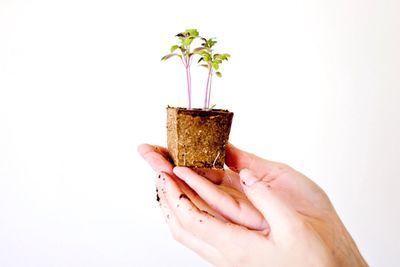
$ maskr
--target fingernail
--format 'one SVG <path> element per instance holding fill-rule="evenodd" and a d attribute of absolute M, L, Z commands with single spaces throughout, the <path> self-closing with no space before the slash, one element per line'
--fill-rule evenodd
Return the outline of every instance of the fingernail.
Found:
<path fill-rule="evenodd" d="M 175 166 L 172 171 L 173 171 L 174 174 L 178 176 L 180 168 L 181 167 Z"/>
<path fill-rule="evenodd" d="M 177 167 L 179 166 L 173 168 L 173 173 L 180 178 L 180 179 L 185 181 L 185 177 L 186 176 L 182 175 L 182 171 L 183 171 L 185 167 Z"/>
<path fill-rule="evenodd" d="M 258 181 L 259 181 L 259 178 L 256 177 L 251 170 L 247 169 L 242 169 L 239 174 L 242 182 L 245 186 L 251 186 Z"/>

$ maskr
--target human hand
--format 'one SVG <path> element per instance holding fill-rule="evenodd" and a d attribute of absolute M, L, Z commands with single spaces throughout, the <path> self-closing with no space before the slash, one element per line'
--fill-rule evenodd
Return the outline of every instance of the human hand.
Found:
<path fill-rule="evenodd" d="M 251 231 L 241 226 L 221 221 L 198 209 L 190 197 L 186 197 L 176 177 L 165 173 L 157 184 L 162 192 L 161 197 L 162 208 L 174 237 L 212 263 L 219 266 L 280 266 L 284 265 L 325 266 L 333 265 L 342 266 L 361 266 L 366 265 L 355 244 L 338 217 L 328 198 L 322 190 L 308 178 L 285 165 L 264 160 L 230 146 L 227 150 L 227 165 L 232 169 L 240 172 L 243 184 L 242 191 L 267 220 L 269 224 L 268 231 L 260 232 Z M 174 168 L 175 174 L 193 185 L 193 181 L 200 180 L 199 175 L 186 168 Z M 203 186 L 196 181 L 194 190 L 202 192 L 202 197 L 213 190 L 204 190 L 211 185 Z"/>
<path fill-rule="evenodd" d="M 175 171 L 179 172 L 182 179 L 178 179 L 174 173 L 174 167 L 172 163 L 167 150 L 162 147 L 144 144 L 139 146 L 138 150 L 141 155 L 157 173 L 166 173 L 175 178 L 175 181 L 179 186 L 183 193 L 189 197 L 196 205 L 200 209 L 207 212 L 223 221 L 230 221 L 248 227 L 249 229 L 262 230 L 266 233 L 268 232 L 268 224 L 262 215 L 251 203 L 244 194 L 240 181 L 240 177 L 236 172 L 229 170 L 224 170 L 196 169 L 196 173 L 188 168 L 178 170 L 178 167 Z"/>

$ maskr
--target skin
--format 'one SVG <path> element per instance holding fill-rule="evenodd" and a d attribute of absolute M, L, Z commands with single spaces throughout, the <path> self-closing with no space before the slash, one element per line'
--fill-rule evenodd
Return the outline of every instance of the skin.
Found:
<path fill-rule="evenodd" d="M 174 167 L 165 148 L 145 144 L 138 147 L 140 154 L 159 175 L 156 179 L 156 185 L 160 199 L 160 206 L 173 237 L 211 263 L 217 266 L 368 266 L 352 238 L 341 221 L 325 192 L 307 177 L 286 165 L 266 160 L 228 145 L 226 163 L 229 169 L 223 170 L 194 170 L 184 167 Z"/>

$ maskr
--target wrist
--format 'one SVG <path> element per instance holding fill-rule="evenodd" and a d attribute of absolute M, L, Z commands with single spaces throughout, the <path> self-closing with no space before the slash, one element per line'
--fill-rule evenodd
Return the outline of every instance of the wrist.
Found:
<path fill-rule="evenodd" d="M 350 234 L 345 227 L 341 221 L 340 226 L 341 231 L 339 232 L 339 236 L 341 236 L 340 240 L 337 244 L 335 251 L 338 251 L 337 257 L 339 261 L 337 266 L 362 267 L 369 266 L 362 256 L 356 244 Z"/>

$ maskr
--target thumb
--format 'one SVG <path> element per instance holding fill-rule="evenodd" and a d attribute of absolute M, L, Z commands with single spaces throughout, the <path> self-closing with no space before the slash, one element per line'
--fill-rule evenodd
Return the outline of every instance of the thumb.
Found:
<path fill-rule="evenodd" d="M 261 178 L 255 176 L 253 172 L 248 169 L 244 169 L 239 173 L 242 183 L 243 189 L 247 197 L 252 203 L 261 213 L 270 225 L 272 234 L 285 233 L 300 221 L 300 220 L 296 212 L 281 199 L 277 193 L 273 190 L 269 184 Z"/>

